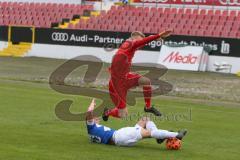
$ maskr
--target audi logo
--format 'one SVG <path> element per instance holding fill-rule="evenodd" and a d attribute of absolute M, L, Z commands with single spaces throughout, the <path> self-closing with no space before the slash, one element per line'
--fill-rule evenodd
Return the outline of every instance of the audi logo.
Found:
<path fill-rule="evenodd" d="M 220 3 L 224 5 L 240 5 L 240 1 L 238 0 L 219 0 Z"/>
<path fill-rule="evenodd" d="M 68 41 L 69 37 L 70 36 L 66 33 L 57 32 L 53 32 L 52 35 L 52 40 L 55 41 L 64 42 Z"/>

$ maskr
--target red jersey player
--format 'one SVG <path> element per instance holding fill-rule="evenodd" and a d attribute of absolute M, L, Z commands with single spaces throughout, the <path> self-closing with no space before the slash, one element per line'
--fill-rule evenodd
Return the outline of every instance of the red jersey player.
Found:
<path fill-rule="evenodd" d="M 146 37 L 143 33 L 136 31 L 131 34 L 131 37 L 124 42 L 120 47 L 115 55 L 114 55 L 110 69 L 111 77 L 109 83 L 109 89 L 110 95 L 112 100 L 116 107 L 108 110 L 106 107 L 103 114 L 103 120 L 107 121 L 110 116 L 119 118 L 127 116 L 128 112 L 126 105 L 126 101 L 127 91 L 131 88 L 138 86 L 143 86 L 143 93 L 145 102 L 145 106 L 144 111 L 152 113 L 157 116 L 161 116 L 161 113 L 155 108 L 151 104 L 151 96 L 152 92 L 151 83 L 149 79 L 136 73 L 130 72 L 130 68 L 132 63 L 132 59 L 135 53 L 139 48 L 143 47 L 150 42 L 157 39 L 164 38 L 168 37 L 171 33 L 171 31 L 164 31 L 159 34 Z"/>

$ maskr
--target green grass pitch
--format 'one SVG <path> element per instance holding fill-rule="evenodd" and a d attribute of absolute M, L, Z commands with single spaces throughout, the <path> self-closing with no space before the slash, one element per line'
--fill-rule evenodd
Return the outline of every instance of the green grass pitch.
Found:
<path fill-rule="evenodd" d="M 74 101 L 71 111 L 76 112 L 84 112 L 91 99 L 86 97 L 76 96 L 71 96 L 57 93 L 49 88 L 48 84 L 0 79 L 0 160 L 95 160 L 99 159 L 130 160 L 154 160 L 158 159 L 173 160 L 236 160 L 240 159 L 240 124 L 240 116 L 239 107 L 233 107 L 203 103 L 200 101 L 193 101 L 189 99 L 157 97 L 153 99 L 153 103 L 159 106 L 163 112 L 171 118 L 159 119 L 156 122 L 159 128 L 177 130 L 183 128 L 188 129 L 189 133 L 184 140 L 182 149 L 178 151 L 170 151 L 165 149 L 165 145 L 159 145 L 152 139 L 143 140 L 135 146 L 130 148 L 95 144 L 89 142 L 84 122 L 68 122 L 57 119 L 54 112 L 55 105 L 61 100 L 66 99 L 70 99 Z M 103 124 L 116 129 L 121 127 L 134 125 L 137 120 L 121 120 L 112 119 Z M 130 113 L 143 113 L 143 99 L 138 99 L 137 106 L 129 107 Z M 176 115 L 178 114 L 185 115 L 181 120 L 172 119 L 170 115 Z M 98 99 L 97 104 L 101 103 Z"/>

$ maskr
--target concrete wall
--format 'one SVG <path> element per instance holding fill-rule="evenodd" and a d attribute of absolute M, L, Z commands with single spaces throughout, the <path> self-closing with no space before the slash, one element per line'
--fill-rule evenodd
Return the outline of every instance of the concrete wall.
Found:
<path fill-rule="evenodd" d="M 107 51 L 102 48 L 92 47 L 82 47 L 72 46 L 52 45 L 38 44 L 34 44 L 29 52 L 26 56 L 46 57 L 47 58 L 67 59 L 70 59 L 80 55 L 93 55 L 99 58 L 103 61 L 109 63 L 111 62 L 112 58 L 112 57 L 116 51 L 116 50 L 111 51 Z M 157 63 L 160 52 L 139 51 L 138 51 L 135 56 L 133 60 L 133 62 L 138 63 L 142 62 Z"/>
<path fill-rule="evenodd" d="M 8 44 L 8 42 L 2 41 L 0 41 L 0 51 L 4 48 L 6 48 Z"/>
<path fill-rule="evenodd" d="M 206 70 L 211 71 L 216 71 L 216 68 L 214 64 L 216 63 L 217 64 L 227 64 L 231 65 L 231 73 L 235 73 L 240 72 L 240 58 L 233 57 L 217 56 L 210 56 L 209 59 L 208 65 L 208 69 Z M 225 69 L 226 72 L 228 72 L 228 69 Z M 223 69 L 222 71 L 224 71 Z"/>

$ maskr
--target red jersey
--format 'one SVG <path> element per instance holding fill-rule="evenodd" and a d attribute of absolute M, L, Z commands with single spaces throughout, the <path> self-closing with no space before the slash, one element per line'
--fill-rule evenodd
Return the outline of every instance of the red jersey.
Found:
<path fill-rule="evenodd" d="M 126 75 L 129 71 L 130 73 L 130 68 L 132 63 L 132 59 L 135 53 L 135 51 L 142 47 L 143 47 L 150 42 L 159 38 L 160 38 L 160 35 L 152 35 L 139 40 L 131 40 L 129 39 L 124 42 L 120 47 L 117 52 L 114 56 L 112 60 L 112 63 L 110 69 L 112 79 L 113 78 L 125 78 Z"/>

